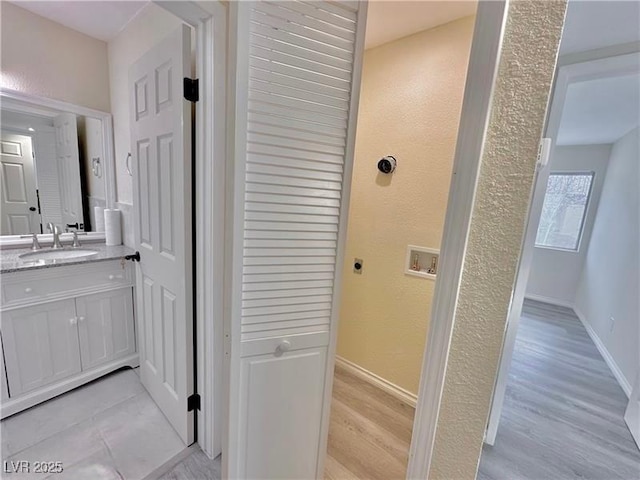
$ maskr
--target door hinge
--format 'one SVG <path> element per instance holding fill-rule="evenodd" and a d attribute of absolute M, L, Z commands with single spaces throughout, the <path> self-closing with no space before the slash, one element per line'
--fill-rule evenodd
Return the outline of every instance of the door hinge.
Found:
<path fill-rule="evenodd" d="M 199 79 L 191 79 L 184 77 L 184 90 L 183 94 L 185 99 L 191 102 L 197 102 L 199 99 Z"/>
<path fill-rule="evenodd" d="M 191 394 L 187 399 L 187 403 L 188 411 L 199 410 L 201 409 L 201 398 L 199 394 Z"/>
<path fill-rule="evenodd" d="M 141 258 L 139 251 L 137 251 L 133 254 L 127 255 L 123 258 L 126 260 L 130 260 L 134 262 L 140 262 Z"/>

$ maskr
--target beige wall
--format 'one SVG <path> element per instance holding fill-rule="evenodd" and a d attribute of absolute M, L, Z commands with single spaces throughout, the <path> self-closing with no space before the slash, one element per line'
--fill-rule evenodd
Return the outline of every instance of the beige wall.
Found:
<path fill-rule="evenodd" d="M 413 393 L 417 392 L 434 285 L 433 281 L 404 274 L 406 249 L 409 244 L 436 248 L 440 247 L 454 152 L 473 28 L 473 17 L 468 17 L 365 51 L 357 133 L 337 353 L 342 357 Z M 388 176 L 379 173 L 376 166 L 379 159 L 389 153 L 399 160 L 396 172 Z M 363 274 L 353 274 L 353 261 L 355 257 L 364 259 Z"/>
<path fill-rule="evenodd" d="M 516 274 L 534 176 L 539 140 L 541 136 L 566 6 L 563 0 L 544 2 L 528 0 L 509 3 L 506 27 L 475 198 L 450 347 L 429 478 L 434 479 L 472 479 L 476 476 L 502 345 L 507 315 Z"/>
<path fill-rule="evenodd" d="M 111 92 L 111 111 L 113 116 L 117 187 L 117 202 L 131 204 L 133 196 L 131 176 L 126 172 L 125 161 L 130 148 L 128 74 L 130 65 L 136 61 L 148 50 L 180 26 L 181 22 L 177 17 L 158 6 L 150 3 L 131 21 L 119 35 L 108 43 L 109 70 L 108 75 Z"/>
<path fill-rule="evenodd" d="M 109 81 L 106 43 L 77 32 L 2 0 L 1 5 L 1 86 L 22 92 L 59 100 L 103 111 L 110 112 Z"/>

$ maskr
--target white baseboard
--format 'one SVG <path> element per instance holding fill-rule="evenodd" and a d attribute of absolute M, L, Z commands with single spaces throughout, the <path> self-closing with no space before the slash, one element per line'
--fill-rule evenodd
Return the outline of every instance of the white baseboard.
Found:
<path fill-rule="evenodd" d="M 583 325 L 603 358 L 622 389 L 628 398 L 630 398 L 632 390 L 632 386 L 623 374 L 613 358 L 590 324 L 586 320 L 586 316 L 574 306 L 573 309 Z"/>
<path fill-rule="evenodd" d="M 417 395 L 410 392 L 363 368 L 362 367 L 339 356 L 336 356 L 335 361 L 336 365 L 343 368 L 359 378 L 377 387 L 401 401 L 415 408 L 417 401 Z"/>
<path fill-rule="evenodd" d="M 574 309 L 574 305 L 573 302 L 569 302 L 561 299 L 539 295 L 526 293 L 524 298 L 527 299 L 540 302 L 562 307 Z"/>

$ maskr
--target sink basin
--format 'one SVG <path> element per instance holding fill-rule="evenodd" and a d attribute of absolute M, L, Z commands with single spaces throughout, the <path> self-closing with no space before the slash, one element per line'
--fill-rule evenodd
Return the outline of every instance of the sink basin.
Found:
<path fill-rule="evenodd" d="M 61 249 L 45 249 L 26 253 L 19 255 L 19 258 L 24 261 L 46 261 L 67 260 L 95 256 L 98 252 L 94 250 L 78 248 L 63 248 Z"/>

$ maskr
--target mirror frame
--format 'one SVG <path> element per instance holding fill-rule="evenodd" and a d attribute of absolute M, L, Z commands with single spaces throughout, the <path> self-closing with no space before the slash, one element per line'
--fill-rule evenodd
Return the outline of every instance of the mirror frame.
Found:
<path fill-rule="evenodd" d="M 112 114 L 54 99 L 33 95 L 5 88 L 0 88 L 0 104 L 3 108 L 24 113 L 37 113 L 45 109 L 71 113 L 81 116 L 86 116 L 100 119 L 102 123 L 104 170 L 105 198 L 106 208 L 116 208 L 116 175 L 114 153 L 113 126 Z M 27 238 L 23 238 L 19 235 L 0 235 L 0 247 L 14 247 L 29 246 L 32 241 Z M 105 239 L 105 232 L 88 232 L 83 241 L 100 241 Z M 38 239 L 45 242 L 52 241 L 52 234 L 38 234 Z"/>

